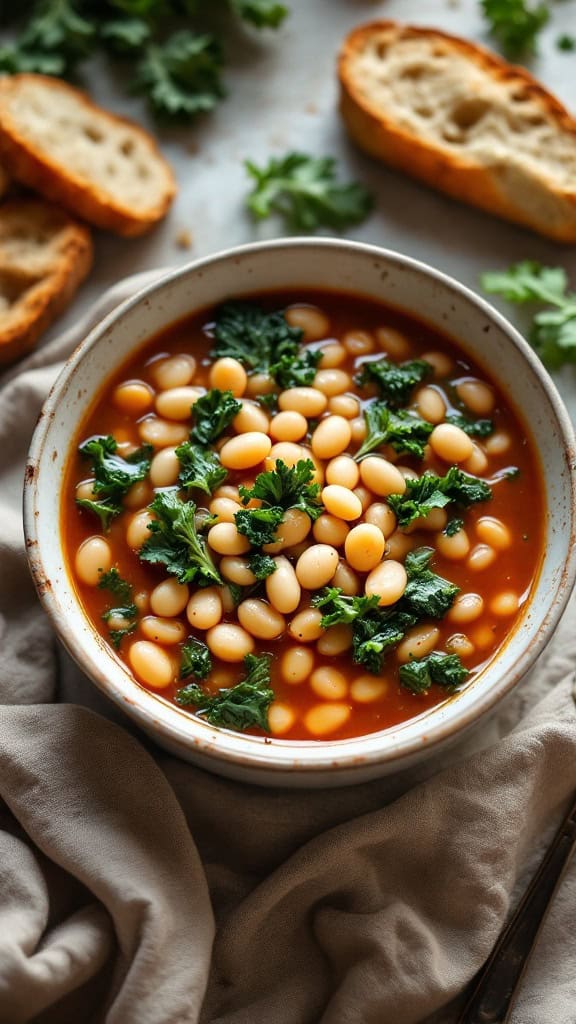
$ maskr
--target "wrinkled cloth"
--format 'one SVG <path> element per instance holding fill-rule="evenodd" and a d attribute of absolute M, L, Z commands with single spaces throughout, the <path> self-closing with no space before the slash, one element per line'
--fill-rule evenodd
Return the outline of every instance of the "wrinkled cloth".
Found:
<path fill-rule="evenodd" d="M 34 594 L 25 559 L 20 506 L 24 462 L 36 415 L 67 354 L 94 321 L 151 276 L 142 275 L 113 288 L 88 318 L 3 376 L 0 403 L 0 877 L 0 1024 L 306 1024 L 451 1024 L 457 1017 L 465 989 L 485 961 L 576 790 L 576 720 L 573 691 L 576 662 L 576 603 L 572 601 L 552 642 L 531 673 L 493 717 L 455 747 L 402 774 L 355 787 L 318 791 L 265 790 L 217 777 L 162 753 L 97 691 L 60 648 Z M 551 908 L 510 1019 L 515 1024 L 573 1024 L 576 1012 L 576 869 L 570 868 Z"/>

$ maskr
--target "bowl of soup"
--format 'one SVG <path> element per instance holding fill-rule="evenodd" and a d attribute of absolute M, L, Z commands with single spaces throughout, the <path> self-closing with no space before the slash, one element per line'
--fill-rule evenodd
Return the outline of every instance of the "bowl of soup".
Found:
<path fill-rule="evenodd" d="M 294 239 L 245 246 L 174 270 L 105 317 L 71 356 L 46 402 L 30 450 L 25 489 L 25 525 L 30 564 L 39 595 L 63 643 L 90 679 L 166 750 L 213 771 L 263 785 L 326 786 L 358 782 L 404 768 L 464 734 L 516 686 L 551 636 L 574 584 L 574 438 L 565 409 L 542 365 L 514 328 L 487 303 L 444 274 L 399 254 L 352 242 Z"/>

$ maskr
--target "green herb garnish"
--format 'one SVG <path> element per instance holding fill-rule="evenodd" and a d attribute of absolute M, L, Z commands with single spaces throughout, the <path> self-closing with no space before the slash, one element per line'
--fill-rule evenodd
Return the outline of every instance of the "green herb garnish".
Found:
<path fill-rule="evenodd" d="M 274 693 L 270 686 L 270 655 L 257 656 L 248 655 L 243 659 L 247 674 L 243 680 L 232 687 L 220 690 L 214 695 L 205 693 L 199 685 L 193 683 L 179 690 L 174 699 L 181 706 L 195 706 L 197 714 L 205 718 L 210 724 L 239 731 L 256 726 L 268 731 L 268 709 L 274 697 Z"/>
<path fill-rule="evenodd" d="M 359 461 L 375 450 L 386 444 L 390 444 L 398 454 L 410 454 L 420 459 L 424 456 L 425 444 L 434 428 L 432 424 L 409 412 L 402 410 L 396 412 L 390 409 L 384 401 L 375 400 L 368 405 L 364 413 L 367 429 L 366 438 L 354 458 Z"/>
<path fill-rule="evenodd" d="M 188 441 L 175 448 L 175 453 L 181 464 L 181 469 L 178 480 L 181 487 L 187 489 L 197 489 L 209 495 L 221 485 L 228 475 L 226 470 L 221 464 L 216 452 L 193 444 Z"/>
<path fill-rule="evenodd" d="M 143 446 L 126 458 L 117 455 L 117 441 L 111 436 L 96 436 L 83 442 L 78 449 L 82 456 L 91 460 L 94 479 L 92 487 L 95 499 L 76 499 L 77 505 L 96 514 L 100 519 L 104 530 L 108 529 L 112 518 L 122 511 L 122 499 L 134 483 L 144 479 L 149 471 L 153 449 L 150 445 Z"/>
<path fill-rule="evenodd" d="M 139 551 L 139 557 L 146 562 L 164 565 L 168 573 L 175 576 L 181 584 L 195 582 L 198 587 L 208 586 L 214 583 L 221 584 L 222 580 L 210 556 L 205 540 L 198 532 L 196 524 L 196 505 L 192 502 L 182 502 L 176 490 L 165 490 L 157 493 L 149 508 L 157 518 L 149 524 L 150 536 Z"/>
<path fill-rule="evenodd" d="M 251 499 L 260 499 L 265 505 L 284 509 L 295 508 L 302 510 L 313 520 L 317 519 L 325 510 L 319 501 L 320 487 L 317 483 L 312 483 L 315 471 L 314 463 L 310 460 L 299 460 L 293 467 L 289 467 L 281 460 L 277 460 L 274 470 L 261 473 L 257 476 L 253 486 L 249 488 L 240 485 L 239 491 L 243 504 L 247 504 Z"/>
<path fill-rule="evenodd" d="M 445 416 L 445 421 L 450 424 L 458 427 L 471 437 L 477 437 L 482 438 L 490 436 L 494 431 L 494 424 L 492 420 L 485 418 L 473 420 L 463 414 L 457 413 L 450 413 Z"/>
<path fill-rule="evenodd" d="M 212 669 L 212 662 L 209 649 L 206 644 L 194 637 L 189 637 L 182 647 L 181 652 L 180 678 L 184 679 L 192 676 L 197 680 L 205 680 L 209 675 Z"/>
<path fill-rule="evenodd" d="M 277 369 L 284 377 L 301 356 L 300 348 L 303 332 L 300 328 L 289 326 L 282 311 L 267 312 L 252 303 L 230 302 L 217 309 L 214 331 L 215 342 L 210 354 L 213 359 L 231 357 L 241 362 L 249 372 L 260 373 L 273 376 Z"/>
<path fill-rule="evenodd" d="M 534 53 L 536 49 L 536 39 L 541 30 L 549 22 L 550 12 L 548 4 L 540 2 L 531 3 L 526 0 L 480 0 L 484 16 L 489 23 L 491 32 L 499 41 L 506 55 L 512 58 Z"/>
<path fill-rule="evenodd" d="M 451 607 L 460 589 L 459 587 L 430 570 L 430 564 L 435 551 L 430 547 L 423 547 L 408 553 L 405 560 L 405 568 L 409 579 L 402 599 L 408 606 L 410 610 L 423 617 L 442 618 Z"/>
<path fill-rule="evenodd" d="M 443 531 L 443 532 L 447 537 L 451 537 L 455 535 L 462 530 L 464 525 L 464 521 L 460 518 L 452 518 L 447 524 Z"/>
<path fill-rule="evenodd" d="M 335 587 L 330 587 L 313 596 L 311 603 L 313 607 L 322 608 L 323 616 L 321 622 L 322 628 L 326 629 L 338 624 L 350 624 L 360 617 L 365 615 L 368 611 L 376 609 L 379 604 L 379 597 L 375 595 L 369 597 L 361 596 L 348 596 L 343 594 L 341 588 Z"/>
<path fill-rule="evenodd" d="M 449 692 L 455 692 L 469 675 L 469 670 L 463 666 L 459 656 L 455 654 L 449 655 L 437 652 L 433 652 L 426 656 L 412 660 L 400 667 L 399 672 L 400 683 L 406 689 L 417 695 L 427 693 L 433 683 L 439 684 Z"/>
<path fill-rule="evenodd" d="M 118 602 L 116 606 L 109 608 L 102 614 L 102 618 L 108 625 L 111 619 L 124 621 L 125 625 L 119 628 L 109 629 L 110 640 L 115 648 L 119 650 L 123 638 L 136 630 L 137 620 L 137 608 L 132 599 L 133 591 L 132 585 L 122 578 L 115 567 L 108 571 L 101 574 L 98 583 L 98 588 L 108 590 Z"/>
<path fill-rule="evenodd" d="M 247 537 L 251 544 L 258 548 L 275 541 L 277 530 L 284 517 L 284 509 L 277 507 L 269 508 L 243 509 L 235 514 L 235 522 L 238 532 Z"/>
<path fill-rule="evenodd" d="M 452 502 L 468 508 L 472 504 L 490 499 L 493 495 L 490 486 L 476 477 L 472 476 L 453 466 L 442 478 L 431 472 L 427 472 L 417 479 L 407 479 L 405 494 L 389 495 L 386 501 L 395 513 L 400 527 L 407 527 L 418 518 L 426 516 L 432 509 L 444 507 Z"/>
<path fill-rule="evenodd" d="M 275 560 L 272 556 L 257 551 L 250 554 L 249 561 L 249 565 L 250 569 L 258 581 L 264 580 L 274 573 L 277 567 Z"/>
<path fill-rule="evenodd" d="M 243 404 L 235 399 L 231 391 L 221 391 L 217 389 L 212 389 L 202 396 L 198 400 L 191 408 L 191 412 L 194 423 L 190 436 L 192 440 L 203 446 L 207 446 L 215 442 L 224 432 L 241 409 Z"/>
<path fill-rule="evenodd" d="M 402 640 L 409 629 L 417 623 L 419 617 L 411 612 L 395 607 L 388 610 L 377 609 L 371 610 L 355 619 L 353 625 L 353 661 L 363 666 L 368 672 L 378 675 L 382 672 L 384 659 L 388 652 Z"/>
<path fill-rule="evenodd" d="M 393 407 L 403 406 L 407 404 L 415 387 L 429 376 L 432 372 L 432 365 L 423 360 L 413 360 L 398 364 L 385 358 L 363 363 L 357 382 L 360 387 L 364 387 L 368 384 L 375 383 L 379 389 L 381 397 Z"/>

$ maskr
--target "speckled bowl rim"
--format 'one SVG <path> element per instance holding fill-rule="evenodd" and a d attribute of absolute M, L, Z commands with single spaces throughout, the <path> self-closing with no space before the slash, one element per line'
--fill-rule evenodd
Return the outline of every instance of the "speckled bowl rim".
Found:
<path fill-rule="evenodd" d="M 556 388 L 534 352 L 518 332 L 496 309 L 461 283 L 422 262 L 381 247 L 339 239 L 293 238 L 254 243 L 224 250 L 170 271 L 120 304 L 92 329 L 67 360 L 45 403 L 31 443 L 24 489 L 24 525 L 30 569 L 41 601 L 67 650 L 97 686 L 150 734 L 184 757 L 196 755 L 206 764 L 212 763 L 216 772 L 220 763 L 225 774 L 234 774 L 234 766 L 260 776 L 336 773 L 340 780 L 381 764 L 383 771 L 399 770 L 467 730 L 490 710 L 517 685 L 550 640 L 569 599 L 576 575 L 576 446 L 571 422 Z M 38 540 L 37 520 L 42 514 L 42 496 L 36 482 L 43 464 L 50 456 L 48 441 L 50 426 L 69 381 L 89 350 L 95 347 L 117 321 L 170 282 L 183 280 L 224 260 L 237 260 L 266 251 L 270 253 L 303 247 L 354 251 L 424 274 L 459 297 L 497 326 L 515 346 L 547 395 L 565 446 L 567 467 L 571 472 L 571 515 L 567 553 L 556 592 L 528 648 L 520 651 L 505 675 L 497 678 L 498 653 L 474 682 L 458 696 L 403 725 L 351 739 L 332 741 L 294 741 L 257 737 L 216 729 L 141 687 L 94 630 L 99 658 L 88 656 L 74 622 L 70 596 L 49 585 Z M 85 616 L 69 582 L 76 610 L 85 621 Z M 406 737 L 407 728 L 418 722 L 417 736 Z M 486 673 L 495 676 L 486 687 L 481 684 Z"/>

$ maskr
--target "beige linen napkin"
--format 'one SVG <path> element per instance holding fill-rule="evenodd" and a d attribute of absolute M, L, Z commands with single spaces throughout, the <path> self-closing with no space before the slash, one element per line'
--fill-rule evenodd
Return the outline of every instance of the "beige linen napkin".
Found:
<path fill-rule="evenodd" d="M 162 754 L 98 693 L 58 647 L 36 599 L 26 569 L 20 511 L 23 464 L 36 416 L 63 359 L 93 321 L 148 278 L 138 275 L 107 293 L 92 316 L 3 376 L 0 411 L 0 1024 L 97 1024 L 413 1024 L 454 1022 L 463 990 L 481 966 L 576 788 L 576 721 L 572 692 L 576 655 L 576 605 L 573 601 L 555 638 L 537 667 L 493 718 L 453 750 L 402 775 L 353 788 L 313 792 L 262 790 L 219 778 Z M 576 870 L 571 869 L 555 901 L 511 1018 L 514 1024 L 573 1024 L 576 1017 Z"/>

